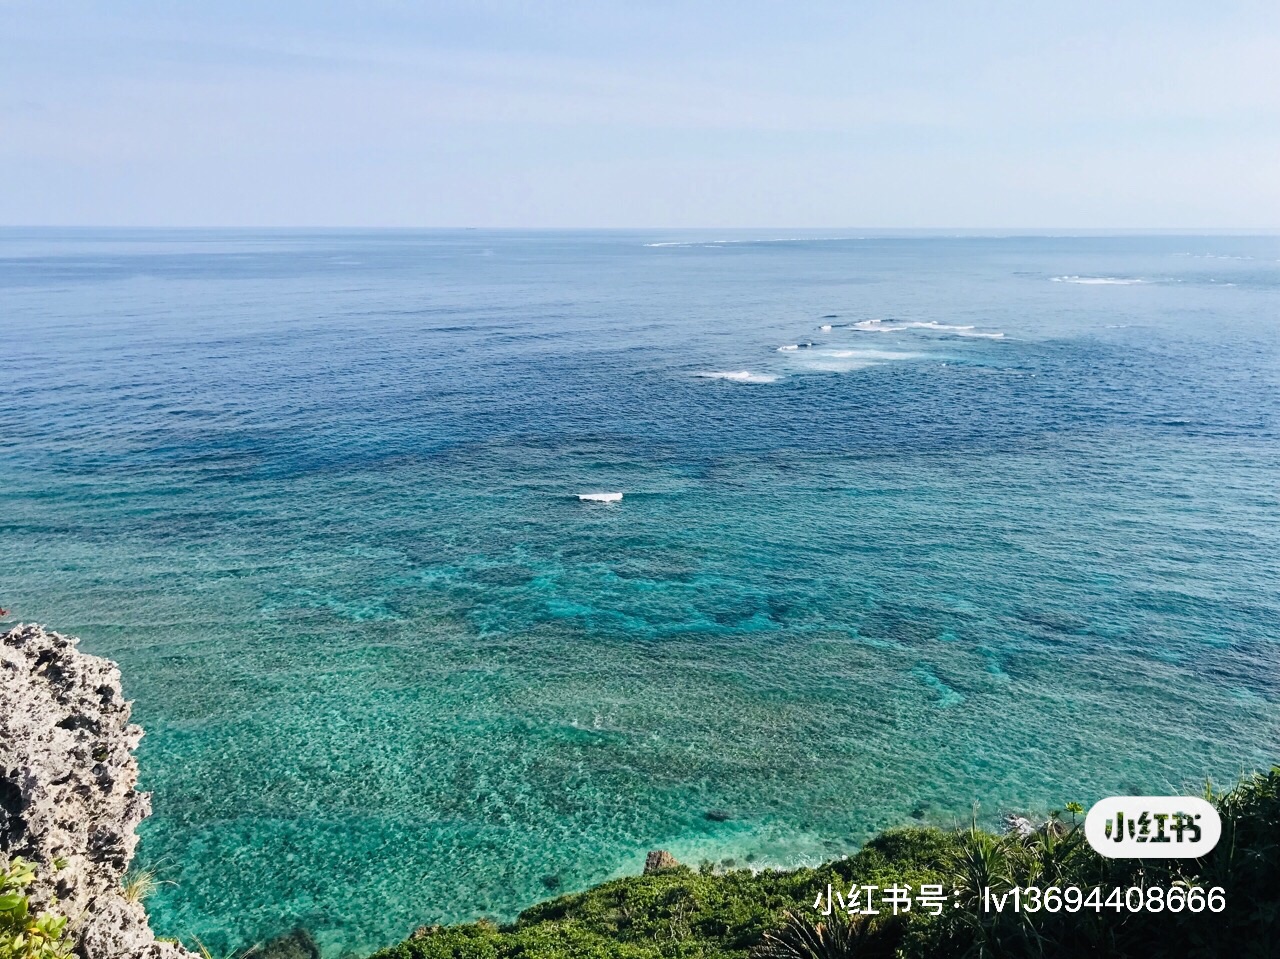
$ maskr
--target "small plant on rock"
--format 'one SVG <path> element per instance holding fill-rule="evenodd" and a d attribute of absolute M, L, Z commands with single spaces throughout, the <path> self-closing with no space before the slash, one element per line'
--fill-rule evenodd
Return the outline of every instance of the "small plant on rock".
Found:
<path fill-rule="evenodd" d="M 16 858 L 9 862 L 0 863 L 0 959 L 64 959 L 71 954 L 72 944 L 66 932 L 67 921 L 65 917 L 47 912 L 32 917 L 26 889 L 36 878 L 35 866 L 20 858 Z"/>

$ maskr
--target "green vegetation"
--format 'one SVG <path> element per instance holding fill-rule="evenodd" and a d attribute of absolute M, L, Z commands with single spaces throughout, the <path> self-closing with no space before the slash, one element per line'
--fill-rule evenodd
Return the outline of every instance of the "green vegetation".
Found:
<path fill-rule="evenodd" d="M 0 959 L 62 959 L 71 953 L 71 944 L 66 934 L 67 918 L 46 912 L 32 917 L 25 889 L 36 879 L 35 867 L 18 857 L 9 862 L 0 864 Z"/>
<path fill-rule="evenodd" d="M 411 939 L 376 955 L 375 959 L 773 959 L 1075 959 L 1079 957 L 1229 957 L 1243 959 L 1280 954 L 1280 767 L 1248 778 L 1226 794 L 1205 793 L 1223 816 L 1223 836 L 1213 853 L 1199 860 L 1108 860 L 1097 855 L 1084 839 L 1081 806 L 1070 804 L 1029 835 L 997 835 L 972 826 L 954 833 L 918 828 L 885 832 L 854 856 L 816 868 L 754 874 L 746 870 L 713 873 L 680 867 L 647 876 L 624 878 L 534 906 L 507 927 L 484 922 L 419 930 Z M 1074 887 L 1105 899 L 1114 890 L 1178 889 L 1172 899 L 1179 910 L 1092 909 L 1027 912 L 983 910 L 983 889 L 999 894 L 1017 887 Z M 813 906 L 829 887 L 847 894 L 850 887 L 942 885 L 948 900 L 938 916 L 917 906 L 902 915 L 851 916 L 837 908 L 824 917 Z M 1225 909 L 1190 912 L 1184 901 L 1199 902 L 1213 888 L 1221 889 Z"/>

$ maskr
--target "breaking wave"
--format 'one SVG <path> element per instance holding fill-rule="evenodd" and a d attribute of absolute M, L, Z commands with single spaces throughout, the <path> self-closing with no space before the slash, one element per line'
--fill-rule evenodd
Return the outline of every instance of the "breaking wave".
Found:
<path fill-rule="evenodd" d="M 776 374 L 760 373 L 744 370 L 740 371 L 705 371 L 694 374 L 699 378 L 721 380 L 744 383 L 763 384 L 776 382 L 779 378 Z"/>
<path fill-rule="evenodd" d="M 947 324 L 934 321 L 913 321 L 893 322 L 880 319 L 869 319 L 852 324 L 847 328 L 863 332 L 891 333 L 912 330 L 925 330 L 952 334 L 964 337 L 987 338 L 996 339 L 1003 338 L 1005 334 L 1001 332 L 985 332 L 977 331 L 974 325 Z"/>

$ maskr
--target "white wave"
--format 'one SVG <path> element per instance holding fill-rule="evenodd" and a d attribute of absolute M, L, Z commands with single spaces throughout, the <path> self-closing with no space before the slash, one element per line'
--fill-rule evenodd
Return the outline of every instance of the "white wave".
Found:
<path fill-rule="evenodd" d="M 623 497 L 623 493 L 619 492 L 600 492 L 596 493 L 583 493 L 577 494 L 580 501 L 601 502 L 609 503 L 622 501 Z"/>
<path fill-rule="evenodd" d="M 1073 275 L 1051 277 L 1052 281 L 1088 285 L 1128 285 L 1143 284 L 1145 280 L 1137 278 L 1101 277 L 1092 277 Z"/>
<path fill-rule="evenodd" d="M 1004 333 L 986 333 L 976 332 L 973 325 L 946 324 L 935 321 L 913 321 L 893 323 L 878 319 L 874 319 L 852 324 L 850 328 L 865 332 L 892 333 L 918 329 L 947 333 L 963 336 L 994 338 L 1002 338 Z"/>
<path fill-rule="evenodd" d="M 758 373 L 745 370 L 739 371 L 705 371 L 694 374 L 698 377 L 709 379 L 724 380 L 734 382 L 763 384 L 776 382 L 779 378 L 776 374 Z"/>
<path fill-rule="evenodd" d="M 880 321 L 872 321 L 879 325 L 865 327 L 869 330 L 879 332 L 895 332 L 913 329 L 922 329 L 949 332 L 961 332 L 975 329 L 972 325 L 959 325 L 945 324 L 934 321 L 914 321 L 891 324 L 885 324 Z"/>
<path fill-rule="evenodd" d="M 659 242 L 643 244 L 644 247 L 655 248 L 681 248 L 714 249 L 719 250 L 724 248 L 723 241 L 690 242 L 678 241 L 673 241 L 669 242 Z"/>
<path fill-rule="evenodd" d="M 820 327 L 820 332 L 832 332 L 832 324 L 825 324 Z"/>
<path fill-rule="evenodd" d="M 795 351 L 799 349 L 799 344 L 791 344 L 777 347 L 777 352 L 786 352 Z"/>
<path fill-rule="evenodd" d="M 903 324 L 903 328 L 914 328 L 961 332 L 975 329 L 973 325 L 959 325 L 945 324 L 934 321 L 923 321 Z"/>

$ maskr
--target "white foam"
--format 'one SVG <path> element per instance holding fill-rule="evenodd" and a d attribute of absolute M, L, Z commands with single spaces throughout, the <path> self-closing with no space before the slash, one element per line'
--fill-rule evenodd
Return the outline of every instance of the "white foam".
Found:
<path fill-rule="evenodd" d="M 694 374 L 701 378 L 723 380 L 734 382 L 761 384 L 772 383 L 780 379 L 777 375 L 740 370 L 742 371 L 705 371 Z"/>
<path fill-rule="evenodd" d="M 1250 256 L 1222 254 L 1207 254 L 1181 253 L 1177 256 L 1189 257 L 1203 259 L 1247 260 L 1252 260 L 1256 258 Z"/>
<path fill-rule="evenodd" d="M 799 349 L 799 344 L 791 344 L 777 347 L 777 352 L 786 352 L 795 351 Z"/>
<path fill-rule="evenodd" d="M 825 324 L 820 327 L 820 332 L 832 332 L 832 324 Z"/>
<path fill-rule="evenodd" d="M 597 493 L 583 493 L 577 494 L 580 501 L 601 502 L 607 503 L 618 502 L 623 499 L 623 492 L 599 492 Z"/>
<path fill-rule="evenodd" d="M 1092 277 L 1073 275 L 1051 277 L 1052 281 L 1085 285 L 1128 285 L 1143 284 L 1145 280 L 1137 278 L 1101 277 Z"/>
<path fill-rule="evenodd" d="M 832 350 L 822 351 L 822 355 L 838 358 L 858 358 L 879 361 L 897 360 L 919 358 L 922 354 L 914 352 L 891 351 L 870 349 L 866 350 L 850 349 Z"/>
<path fill-rule="evenodd" d="M 803 362 L 807 369 L 826 372 L 849 372 L 888 362 L 918 359 L 925 355 L 921 353 L 870 349 L 818 349 L 805 354 Z"/>
<path fill-rule="evenodd" d="M 984 332 L 968 330 L 961 330 L 957 332 L 958 336 L 976 338 L 1001 339 L 1005 337 L 1005 333 L 1001 332 Z"/>

